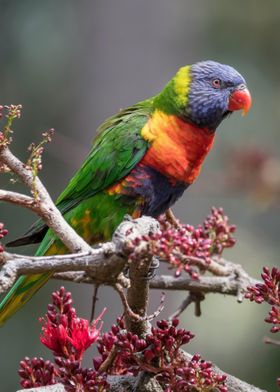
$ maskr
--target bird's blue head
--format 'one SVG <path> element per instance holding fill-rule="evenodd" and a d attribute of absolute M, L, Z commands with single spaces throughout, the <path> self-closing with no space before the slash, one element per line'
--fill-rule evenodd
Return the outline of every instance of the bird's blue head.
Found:
<path fill-rule="evenodd" d="M 249 109 L 251 105 L 251 97 L 246 85 L 244 78 L 231 66 L 225 65 L 212 61 L 202 61 L 189 66 L 185 66 L 179 69 L 175 76 L 170 80 L 160 94 L 154 98 L 154 106 L 166 113 L 178 116 L 188 122 L 192 123 L 200 128 L 206 128 L 214 132 L 222 120 L 232 112 L 238 110 L 242 110 L 246 113 Z"/>
<path fill-rule="evenodd" d="M 245 79 L 231 66 L 225 65 L 212 61 L 203 61 L 193 64 L 188 70 L 190 79 L 185 110 L 185 114 L 188 120 L 200 127 L 207 128 L 211 130 L 215 130 L 224 118 L 232 112 L 241 109 L 246 113 L 251 105 L 251 97 L 246 85 Z"/>

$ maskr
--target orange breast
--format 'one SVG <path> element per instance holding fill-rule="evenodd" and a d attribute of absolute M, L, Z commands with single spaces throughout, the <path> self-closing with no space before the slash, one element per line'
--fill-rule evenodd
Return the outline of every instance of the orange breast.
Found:
<path fill-rule="evenodd" d="M 203 161 L 213 144 L 214 138 L 214 133 L 187 123 L 173 115 L 168 115 L 160 111 L 156 111 L 142 130 L 141 134 L 143 138 L 150 142 L 151 146 L 141 162 L 157 170 L 169 178 L 173 182 L 181 181 L 190 184 L 196 179 L 200 172 Z"/>

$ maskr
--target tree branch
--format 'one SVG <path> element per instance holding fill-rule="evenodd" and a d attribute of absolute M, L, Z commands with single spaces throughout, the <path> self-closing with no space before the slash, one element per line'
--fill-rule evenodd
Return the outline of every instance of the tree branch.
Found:
<path fill-rule="evenodd" d="M 55 272 L 53 278 L 62 280 L 79 282 L 80 283 L 114 285 L 116 281 L 117 277 L 124 267 L 126 254 L 125 245 L 129 239 L 124 242 L 117 240 L 103 244 L 97 248 L 93 248 L 90 255 L 87 252 L 76 254 L 37 257 L 33 256 L 24 256 L 5 252 L 1 255 L 3 264 L 0 274 L 0 292 L 7 290 L 13 283 L 15 278 L 20 275 L 40 273 L 52 271 Z M 190 291 L 194 293 L 218 293 L 236 296 L 240 290 L 240 284 L 239 277 L 235 274 L 233 269 L 231 275 L 224 277 L 200 277 L 199 280 L 194 280 L 187 276 L 176 277 L 168 275 L 161 275 L 153 277 L 149 282 L 150 288 L 154 289 L 167 290 Z M 143 231 L 145 226 L 142 226 L 143 220 L 150 220 L 150 218 L 143 217 L 133 221 L 129 221 L 130 225 L 135 228 L 131 234 L 137 236 L 139 228 L 138 224 L 141 224 Z M 261 282 L 247 275 L 244 270 L 243 273 L 248 277 L 243 283 L 244 288 Z M 126 230 L 126 220 L 117 229 L 116 233 Z M 12 270 L 12 274 L 10 278 L 6 275 L 6 271 Z M 2 282 L 8 278 L 6 285 Z M 237 266 L 240 272 L 241 267 Z M 151 230 L 151 225 L 147 230 Z M 89 275 L 84 273 L 88 271 Z M 156 221 L 154 226 L 157 227 Z"/>
<path fill-rule="evenodd" d="M 156 276 L 149 282 L 150 288 L 155 289 L 163 290 L 186 291 L 191 291 L 195 293 L 217 293 L 235 296 L 239 293 L 240 283 L 235 275 L 233 274 L 227 277 L 200 277 L 199 280 L 193 280 L 187 276 L 176 277 L 167 275 L 162 275 Z M 81 273 L 75 273 L 70 272 L 66 273 L 55 273 L 52 278 L 61 280 L 92 284 L 96 281 L 94 277 L 90 277 Z M 246 286 L 254 285 L 261 282 L 249 276 Z"/>
<path fill-rule="evenodd" d="M 218 293 L 230 295 L 237 296 L 240 290 L 240 283 L 239 279 L 232 269 L 232 274 L 226 277 L 200 277 L 199 280 L 192 280 L 189 276 L 184 277 L 180 277 L 176 278 L 172 276 L 166 275 L 155 276 L 150 283 L 150 287 L 154 289 L 166 290 L 170 290 L 189 291 L 196 293 Z M 250 286 L 261 282 L 253 278 L 248 275 L 247 281 L 244 280 L 242 285 L 245 288 L 250 285 Z"/>
<path fill-rule="evenodd" d="M 48 193 L 38 177 L 34 177 L 31 170 L 25 167 L 25 164 L 21 162 L 18 158 L 14 156 L 7 146 L 3 145 L 0 148 L 0 161 L 4 164 L 14 173 L 15 173 L 28 188 L 31 192 L 35 188 L 38 196 L 33 198 L 23 195 L 19 196 L 16 192 L 1 191 L 2 195 L 2 199 L 15 204 L 17 198 L 21 205 L 30 209 L 39 215 L 61 240 L 70 251 L 74 253 L 83 252 L 90 252 L 91 248 L 75 231 L 64 219 L 59 211 L 56 207 Z"/>
<path fill-rule="evenodd" d="M 91 283 L 113 285 L 115 284 L 127 261 L 127 245 L 137 237 L 144 235 L 149 235 L 155 232 L 159 229 L 159 224 L 155 219 L 144 217 L 134 220 L 127 216 L 125 220 L 121 223 L 115 232 L 111 242 L 105 243 L 95 248 L 91 248 L 90 252 L 77 253 L 66 255 L 35 257 L 37 256 L 23 256 L 6 252 L 0 254 L 0 260 L 3 265 L 0 271 L 0 293 L 9 289 L 19 275 L 42 273 L 47 272 L 82 271 L 87 272 L 87 275 L 82 274 L 83 278 L 87 278 L 91 279 Z M 82 276 L 80 276 L 80 281 L 82 281 Z"/>
<path fill-rule="evenodd" d="M 30 196 L 15 192 L 0 189 L 0 201 L 4 201 L 17 205 L 19 205 L 32 210 L 33 212 L 37 212 L 38 207 L 36 207 L 36 200 Z"/>
<path fill-rule="evenodd" d="M 143 336 L 147 334 L 149 330 L 149 323 L 145 317 L 147 317 L 147 311 L 149 296 L 149 271 L 153 260 L 153 256 L 147 254 L 140 259 L 136 261 L 131 261 L 129 268 L 129 276 L 131 283 L 127 291 L 127 301 L 130 308 L 133 312 L 137 314 L 141 317 L 141 321 L 138 321 L 131 317 L 131 316 L 127 311 L 125 314 L 125 321 L 127 330 L 139 336 Z"/>

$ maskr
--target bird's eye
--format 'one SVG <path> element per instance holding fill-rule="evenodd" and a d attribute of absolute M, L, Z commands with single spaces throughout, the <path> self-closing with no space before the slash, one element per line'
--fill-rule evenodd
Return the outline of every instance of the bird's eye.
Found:
<path fill-rule="evenodd" d="M 219 79 L 213 79 L 212 82 L 212 86 L 217 89 L 221 88 L 221 80 Z"/>

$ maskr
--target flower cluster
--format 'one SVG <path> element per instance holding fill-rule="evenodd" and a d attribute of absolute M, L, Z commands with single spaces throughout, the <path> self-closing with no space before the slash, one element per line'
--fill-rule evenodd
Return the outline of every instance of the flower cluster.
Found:
<path fill-rule="evenodd" d="M 54 129 L 51 129 L 47 131 L 42 133 L 43 138 L 39 144 L 37 146 L 35 143 L 31 143 L 29 147 L 28 148 L 29 153 L 30 151 L 30 155 L 25 166 L 26 166 L 27 169 L 31 170 L 33 177 L 34 180 L 37 177 L 38 173 L 42 168 L 42 155 L 44 151 L 44 145 L 51 142 L 54 133 Z M 35 186 L 35 181 L 34 181 L 33 181 L 32 193 L 35 198 L 38 196 L 37 193 Z"/>
<path fill-rule="evenodd" d="M 10 105 L 5 105 L 5 109 L 7 110 L 6 118 L 9 119 L 20 119 L 21 117 L 22 105 L 20 104 L 16 105 L 12 104 Z"/>
<path fill-rule="evenodd" d="M 263 268 L 262 278 L 265 283 L 259 283 L 254 286 L 248 287 L 245 297 L 249 299 L 250 301 L 254 301 L 259 304 L 263 302 L 267 302 L 272 307 L 268 315 L 265 319 L 266 322 L 272 324 L 271 332 L 274 333 L 278 332 L 280 329 L 280 269 L 273 267 L 271 271 L 266 267 Z"/>
<path fill-rule="evenodd" d="M 52 351 L 55 356 L 60 356 L 67 359 L 73 359 L 81 362 L 85 351 L 97 340 L 102 324 L 97 329 L 97 325 L 103 315 L 104 311 L 101 314 L 91 325 L 88 320 L 77 317 L 75 309 L 71 306 L 72 302 L 71 293 L 65 291 L 64 286 L 57 291 L 52 294 L 52 304 L 48 305 L 48 310 L 45 319 L 41 319 L 42 323 L 42 334 L 40 338 L 41 342 Z"/>
<path fill-rule="evenodd" d="M 212 367 L 212 363 L 202 360 L 200 354 L 195 354 L 189 362 L 184 366 L 175 369 L 176 378 L 175 383 L 176 392 L 180 392 L 193 391 L 193 387 L 197 391 L 205 392 L 209 392 L 215 390 L 222 392 L 227 392 L 228 389 L 225 383 L 226 379 L 226 375 L 221 375 L 214 373 Z M 171 392 L 175 389 L 171 389 L 170 385 L 166 392 Z"/>
<path fill-rule="evenodd" d="M 22 105 L 13 105 L 13 104 L 9 106 L 7 105 L 3 106 L 7 113 L 5 116 L 6 118 L 6 123 L 1 132 L 0 130 L 0 145 L 5 146 L 11 143 L 11 134 L 13 133 L 12 128 L 13 121 L 20 118 L 21 116 Z M 3 116 L 2 109 L 3 111 L 3 107 L 1 104 L 0 109 L 0 118 L 4 117 Z"/>
<path fill-rule="evenodd" d="M 94 361 L 94 367 L 98 370 L 100 366 L 107 358 L 114 346 L 116 350 L 116 355 L 110 369 L 110 374 L 131 374 L 135 375 L 141 370 L 145 370 L 157 372 L 156 368 L 160 363 L 163 368 L 167 362 L 173 364 L 178 354 L 180 346 L 189 342 L 194 336 L 192 333 L 183 329 L 176 329 L 179 322 L 176 318 L 170 323 L 164 320 L 157 322 L 157 328 L 152 327 L 151 332 L 144 339 L 132 334 L 125 329 L 124 323 L 123 319 L 119 318 L 116 324 L 112 326 L 111 331 L 102 335 L 98 341 L 98 350 L 101 356 Z"/>
<path fill-rule="evenodd" d="M 93 360 L 93 363 L 96 370 L 99 370 L 101 366 L 108 357 L 114 348 L 117 351 L 111 365 L 107 370 L 107 374 L 118 374 L 116 375 L 129 374 L 136 375 L 139 371 L 139 367 L 135 358 L 137 358 L 137 353 L 142 351 L 146 346 L 146 341 L 131 333 L 126 331 L 123 318 L 118 318 L 117 323 L 112 326 L 110 331 L 103 334 L 98 338 L 98 350 L 101 355 Z"/>
<path fill-rule="evenodd" d="M 68 392 L 81 391 L 87 392 L 102 391 L 106 391 L 107 382 L 103 376 L 99 376 L 93 369 L 83 369 L 81 363 L 85 352 L 98 338 L 102 324 L 98 328 L 98 324 L 104 312 L 91 324 L 86 319 L 78 318 L 75 310 L 72 306 L 72 295 L 62 287 L 52 294 L 52 304 L 48 304 L 48 310 L 44 318 L 41 319 L 42 325 L 42 334 L 40 338 L 41 343 L 50 349 L 53 353 L 55 361 L 55 365 L 40 358 L 29 359 L 25 358 L 20 364 L 19 374 L 21 379 L 21 384 L 23 388 L 28 388 L 40 385 L 50 385 L 56 382 L 62 382 Z"/>
<path fill-rule="evenodd" d="M 235 238 L 232 237 L 232 235 L 236 230 L 236 225 L 229 224 L 229 220 L 228 216 L 224 214 L 223 208 L 217 208 L 213 207 L 210 214 L 208 215 L 203 224 L 204 235 L 212 241 L 211 254 L 221 255 L 225 248 L 229 248 L 234 246 L 236 242 Z"/>
<path fill-rule="evenodd" d="M 211 362 L 202 361 L 199 354 L 194 355 L 190 361 L 187 361 L 180 350 L 181 346 L 188 343 L 194 336 L 191 332 L 184 329 L 178 329 L 179 320 L 174 319 L 170 322 L 163 320 L 157 322 L 157 327 L 152 327 L 151 332 L 145 338 L 141 338 L 126 331 L 124 327 L 124 323 L 122 319 L 118 319 L 117 324 L 112 326 L 111 331 L 100 337 L 98 341 L 98 349 L 101 357 L 94 361 L 94 366 L 98 371 L 113 350 L 115 350 L 115 354 L 107 371 L 111 374 L 117 375 L 130 374 L 135 375 L 140 371 L 146 371 L 155 374 L 158 380 L 164 388 L 165 392 L 175 391 L 176 392 L 191 391 L 195 390 L 200 391 L 211 391 L 215 389 L 221 392 L 227 392 L 226 382 L 226 375 L 218 375 L 213 371 Z"/>
<path fill-rule="evenodd" d="M 136 375 L 141 371 L 145 371 L 154 375 L 164 388 L 165 392 L 202 391 L 206 392 L 214 390 L 226 392 L 226 376 L 217 374 L 213 371 L 211 363 L 203 361 L 198 354 L 194 355 L 191 360 L 187 359 L 181 350 L 181 346 L 190 342 L 195 336 L 189 331 L 178 327 L 179 322 L 176 318 L 171 321 L 162 320 L 157 322 L 156 327 L 152 327 L 150 333 L 144 337 L 139 337 L 126 330 L 123 318 L 118 318 L 117 323 L 113 325 L 110 331 L 99 336 L 101 330 L 97 326 L 103 313 L 90 325 L 87 320 L 78 318 L 72 304 L 72 295 L 62 288 L 52 294 L 52 302 L 49 306 L 45 318 L 41 320 L 43 324 L 40 341 L 54 353 L 54 363 L 38 358 L 31 359 L 27 357 L 20 362 L 19 372 L 21 387 L 26 388 L 49 385 L 60 382 L 64 385 L 67 392 L 104 392 L 109 390 L 107 375 Z M 100 356 L 93 359 L 94 368 L 82 368 L 81 363 L 85 351 L 96 341 Z"/>
<path fill-rule="evenodd" d="M 49 143 L 53 140 L 52 139 L 54 133 L 54 129 L 51 129 L 47 131 L 42 133 L 43 138 L 41 142 L 37 145 L 35 143 L 31 143 L 28 148 L 29 153 L 30 151 L 30 156 L 26 165 L 26 167 L 30 169 L 31 170 L 35 170 L 34 167 L 38 171 L 42 169 L 42 155 L 44 151 L 44 144 Z"/>
<path fill-rule="evenodd" d="M 4 224 L 0 222 L 0 240 L 5 237 L 8 233 L 8 230 L 4 228 Z M 1 241 L 0 243 L 0 253 L 3 252 L 4 252 L 4 247 L 5 246 L 1 245 Z"/>
<path fill-rule="evenodd" d="M 179 319 L 173 319 L 170 323 L 165 320 L 157 321 L 157 327 L 152 327 L 151 334 L 147 335 L 146 340 L 147 344 L 147 348 L 144 353 L 146 361 L 149 364 L 158 363 L 163 369 L 168 368 L 171 364 L 175 367 L 176 363 L 180 360 L 181 354 L 179 350 L 181 346 L 190 342 L 190 340 L 194 338 L 194 336 L 191 332 L 184 329 L 178 329 L 177 327 L 179 323 Z"/>
<path fill-rule="evenodd" d="M 24 360 L 20 361 L 20 365 L 18 373 L 19 373 L 21 380 L 21 386 L 25 389 L 29 388 L 36 387 L 51 385 L 55 384 L 55 368 L 53 364 L 49 361 L 44 361 L 43 358 L 38 358 L 36 357 L 32 359 L 25 357 Z"/>
<path fill-rule="evenodd" d="M 160 217 L 161 231 L 155 234 L 135 239 L 130 245 L 129 249 L 131 262 L 140 258 L 147 252 L 152 254 L 169 263 L 172 268 L 175 268 L 175 276 L 180 276 L 183 271 L 187 272 L 193 279 L 198 279 L 199 273 L 205 271 L 211 262 L 211 256 L 216 255 L 221 255 L 224 249 L 231 247 L 235 244 L 235 240 L 232 236 L 236 229 L 235 225 L 229 224 L 228 218 L 224 213 L 223 209 L 213 207 L 210 215 L 206 218 L 204 222 L 196 228 L 192 226 L 179 223 L 177 227 L 172 226 L 164 217 Z M 141 247 L 138 246 L 141 242 Z"/>
<path fill-rule="evenodd" d="M 56 357 L 55 362 L 58 367 L 59 376 L 59 380 L 64 386 L 67 392 L 104 392 L 108 390 L 108 385 L 105 374 L 98 374 L 94 369 L 90 368 L 82 368 L 78 361 Z"/>

